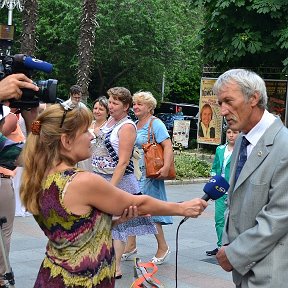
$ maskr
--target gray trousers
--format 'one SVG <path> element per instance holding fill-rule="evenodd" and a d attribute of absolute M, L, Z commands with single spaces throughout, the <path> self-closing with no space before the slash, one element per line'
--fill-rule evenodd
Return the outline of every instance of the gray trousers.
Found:
<path fill-rule="evenodd" d="M 12 179 L 6 178 L 0 178 L 0 217 L 6 217 L 7 221 L 7 223 L 3 224 L 2 228 L 3 236 L 3 240 L 6 252 L 6 256 L 8 257 L 9 255 L 11 236 L 13 228 L 13 224 L 15 215 L 15 198 L 14 191 L 12 183 Z M 0 250 L 0 275 L 3 275 L 6 271 L 5 272 L 4 259 L 2 254 Z"/>

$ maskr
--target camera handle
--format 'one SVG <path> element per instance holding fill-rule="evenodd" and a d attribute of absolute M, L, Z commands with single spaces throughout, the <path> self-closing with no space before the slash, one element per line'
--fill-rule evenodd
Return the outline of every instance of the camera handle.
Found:
<path fill-rule="evenodd" d="M 7 221 L 6 217 L 1 217 L 0 220 L 0 250 L 2 253 L 3 258 L 4 260 L 5 274 L 3 275 L 3 279 L 8 281 L 9 285 L 8 287 L 15 288 L 14 283 L 15 285 L 14 274 L 10 265 L 8 257 L 7 257 L 3 239 L 3 233 L 2 228 L 3 224 L 7 222 Z"/>

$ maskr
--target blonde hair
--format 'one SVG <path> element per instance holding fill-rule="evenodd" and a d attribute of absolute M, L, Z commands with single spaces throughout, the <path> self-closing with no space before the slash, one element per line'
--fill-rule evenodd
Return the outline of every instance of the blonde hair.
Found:
<path fill-rule="evenodd" d="M 76 164 L 72 159 L 61 154 L 61 135 L 66 134 L 69 138 L 73 139 L 80 133 L 87 130 L 92 122 L 93 116 L 91 111 L 86 108 L 76 107 L 72 110 L 65 111 L 62 105 L 56 104 L 49 107 L 40 114 L 36 120 L 40 122 L 40 126 L 39 133 L 29 134 L 21 154 L 21 158 L 23 163 L 23 168 L 22 181 L 20 189 L 20 197 L 22 202 L 26 209 L 35 215 L 39 213 L 39 199 L 41 191 L 42 182 L 49 170 L 62 162 L 72 166 Z"/>
<path fill-rule="evenodd" d="M 154 109 L 155 109 L 157 105 L 157 101 L 154 97 L 151 92 L 143 91 L 139 91 L 135 93 L 134 92 L 132 99 L 133 97 L 133 103 L 136 102 L 141 102 L 145 104 L 151 109 L 150 112 L 152 114 L 154 114 Z"/>

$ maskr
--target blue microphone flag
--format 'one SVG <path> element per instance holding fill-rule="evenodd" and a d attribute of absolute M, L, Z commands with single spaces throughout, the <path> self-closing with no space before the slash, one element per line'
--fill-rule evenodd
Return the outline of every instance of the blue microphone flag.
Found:
<path fill-rule="evenodd" d="M 33 58 L 29 56 L 24 56 L 24 66 L 30 69 L 34 69 L 48 73 L 49 73 L 52 71 L 53 67 L 54 66 L 50 63 L 34 58 Z"/>
<path fill-rule="evenodd" d="M 216 200 L 224 195 L 228 190 L 230 186 L 229 185 L 225 178 L 219 175 L 216 175 L 209 179 L 209 180 L 205 185 L 203 189 L 203 191 L 209 196 L 209 200 L 210 199 Z"/>

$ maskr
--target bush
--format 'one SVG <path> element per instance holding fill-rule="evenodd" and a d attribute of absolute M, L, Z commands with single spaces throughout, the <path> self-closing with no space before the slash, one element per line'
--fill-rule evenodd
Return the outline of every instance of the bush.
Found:
<path fill-rule="evenodd" d="M 175 159 L 176 179 L 178 180 L 189 179 L 203 177 L 209 177 L 210 175 L 211 163 L 208 162 L 204 160 L 201 160 L 189 153 L 180 153 L 175 155 Z"/>

